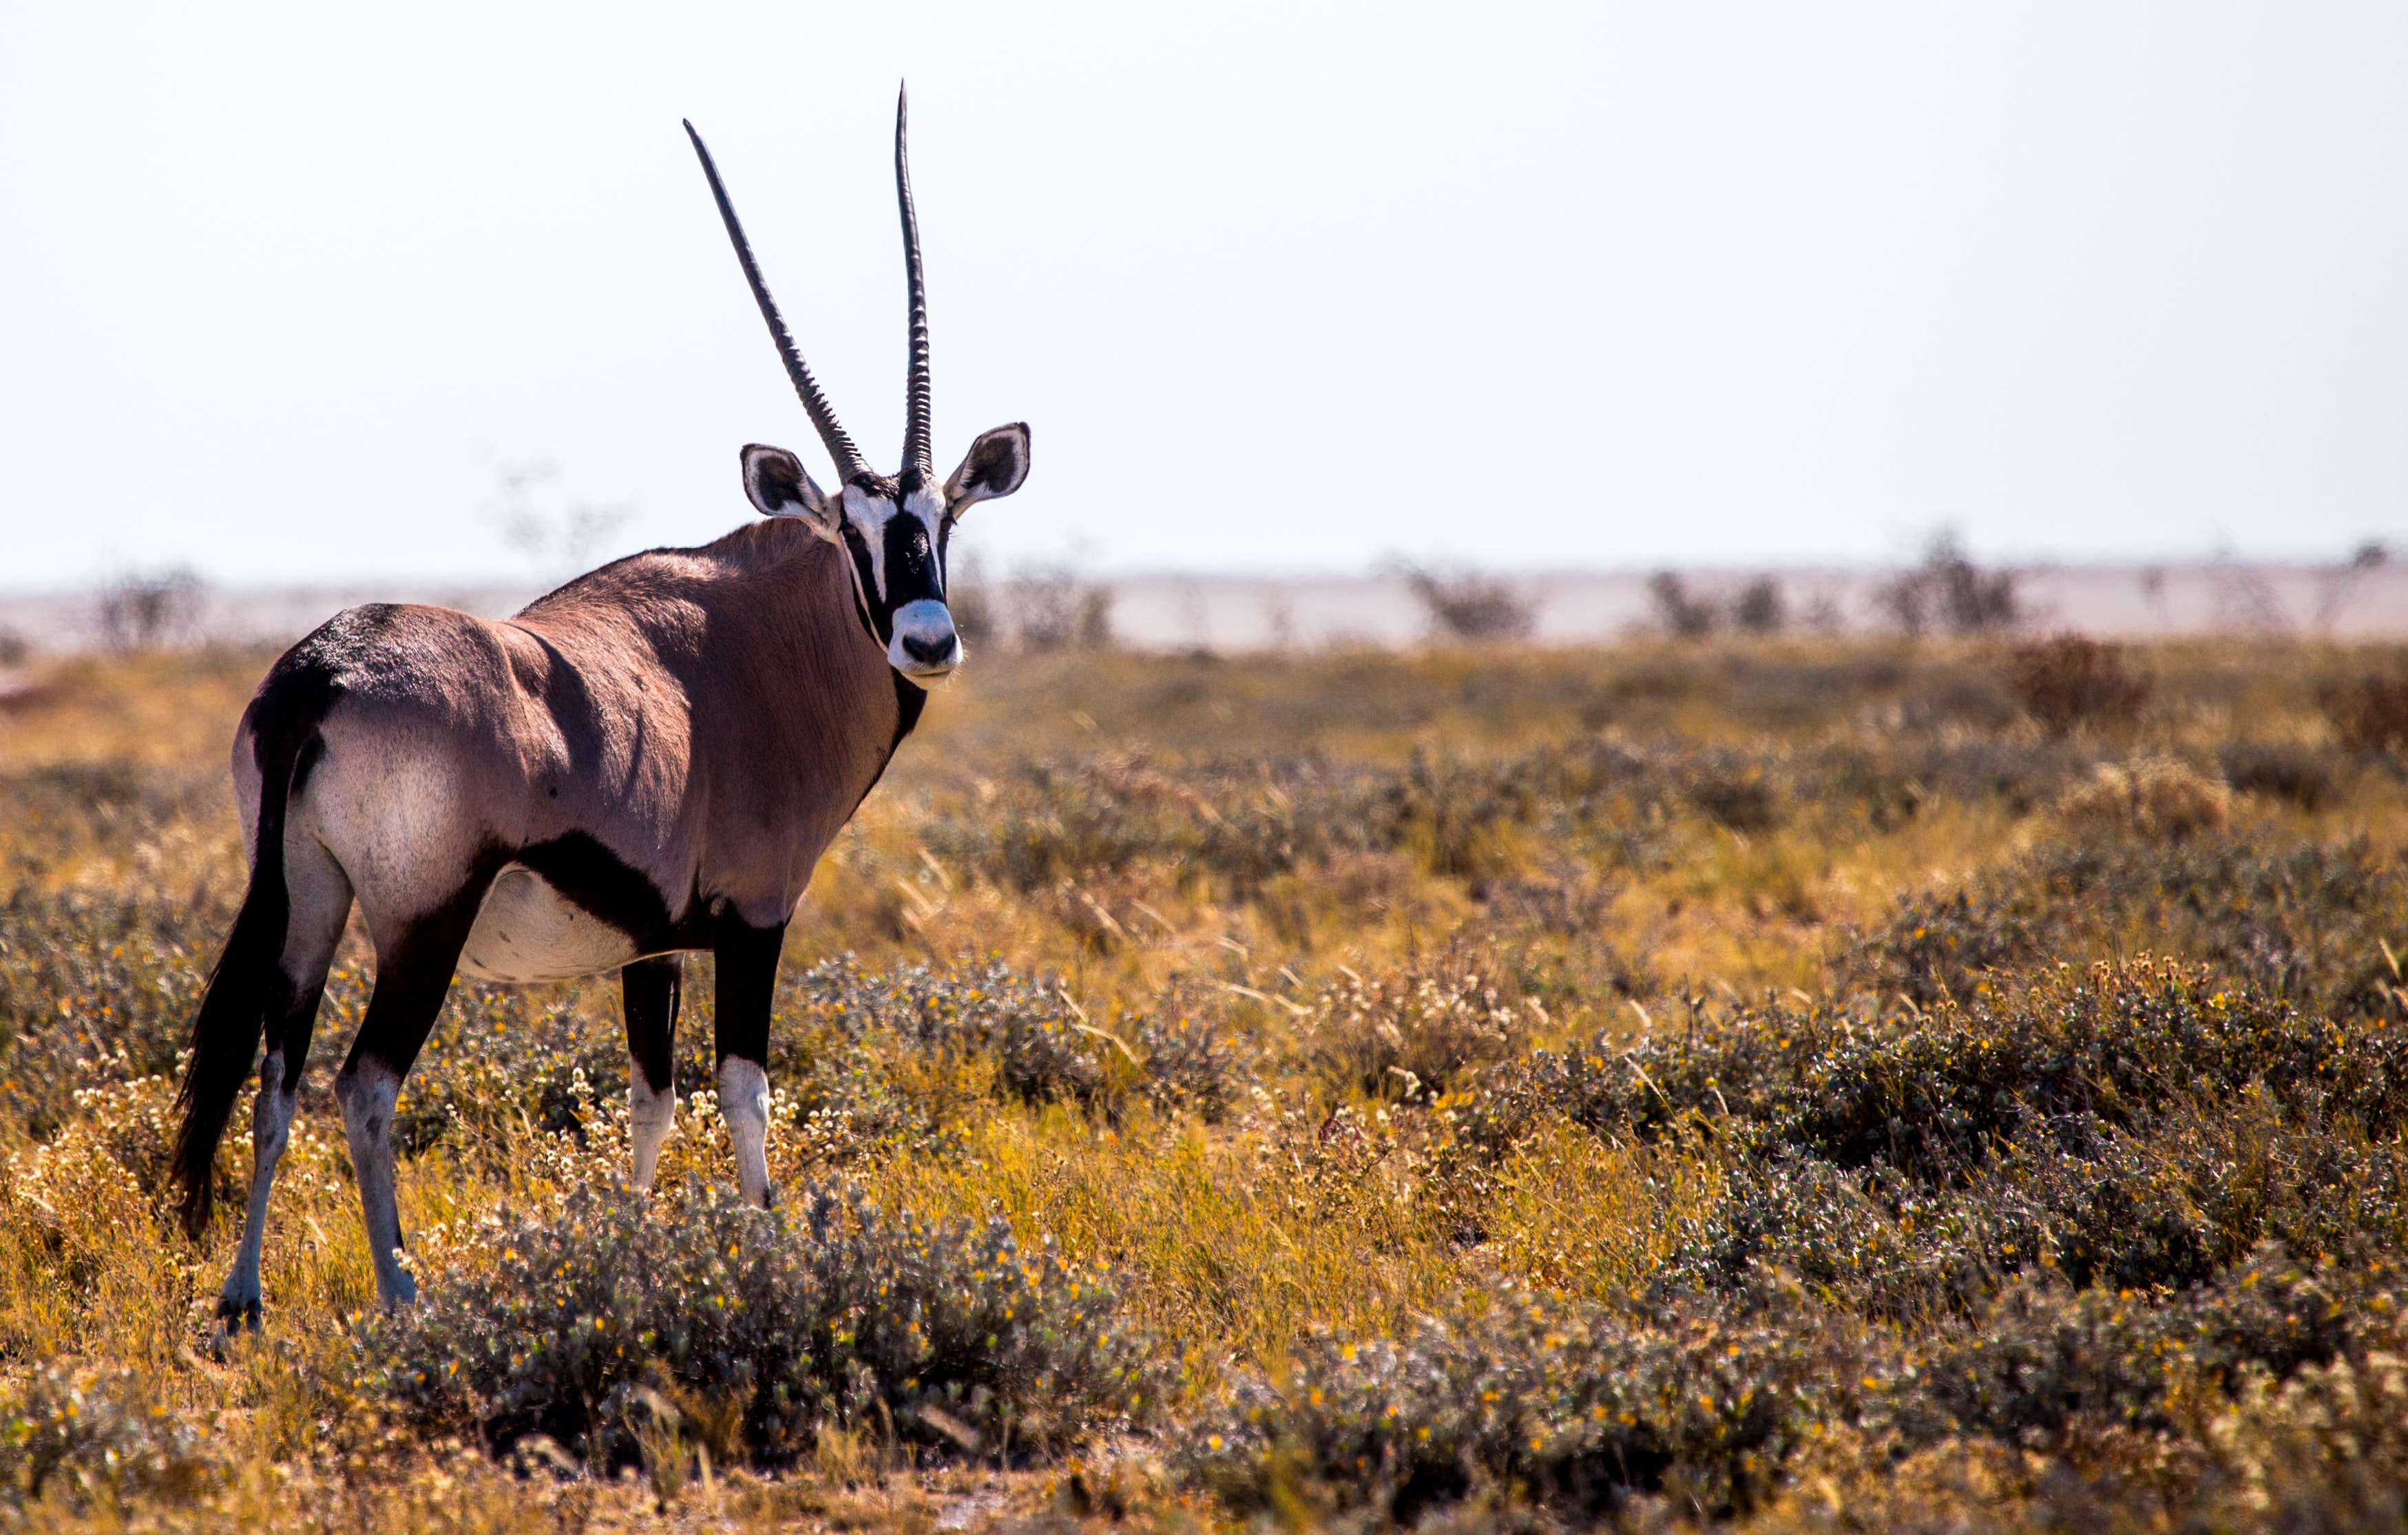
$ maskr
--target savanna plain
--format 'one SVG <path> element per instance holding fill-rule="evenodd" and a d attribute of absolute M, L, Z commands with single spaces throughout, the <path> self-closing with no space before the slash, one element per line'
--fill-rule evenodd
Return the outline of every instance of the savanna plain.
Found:
<path fill-rule="evenodd" d="M 1081 652 L 976 658 L 827 855 L 788 938 L 773 1040 L 775 1211 L 741 1209 L 710 1094 L 709 960 L 687 960 L 678 1127 L 650 1198 L 626 1188 L 625 1066 L 616 984 L 456 990 L 402 1100 L 402 1202 L 422 1301 L 380 1314 L 330 1087 L 374 968 L 354 937 L 331 985 L 268 1232 L 264 1330 L 223 1338 L 213 1315 L 251 1162 L 244 1120 L 220 1153 L 218 1224 L 185 1237 L 162 1187 L 184 1033 L 243 884 L 224 753 L 267 653 L 210 650 L 37 661 L 0 723 L 0 1516 L 35 1529 L 1081 1528 L 2400 1529 L 2408 1519 L 2408 653 L 2270 640 L 2115 648 L 2074 639 L 1637 642 L 1589 651 L 1474 646 L 1234 657 Z"/>

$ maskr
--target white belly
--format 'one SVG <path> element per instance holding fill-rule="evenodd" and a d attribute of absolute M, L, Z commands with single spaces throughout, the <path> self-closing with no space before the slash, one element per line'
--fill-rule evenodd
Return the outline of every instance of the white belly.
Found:
<path fill-rule="evenodd" d="M 482 902 L 461 957 L 459 969 L 475 979 L 517 983 L 566 980 L 611 970 L 639 956 L 629 936 L 573 904 L 530 868 L 512 863 L 496 877 Z"/>

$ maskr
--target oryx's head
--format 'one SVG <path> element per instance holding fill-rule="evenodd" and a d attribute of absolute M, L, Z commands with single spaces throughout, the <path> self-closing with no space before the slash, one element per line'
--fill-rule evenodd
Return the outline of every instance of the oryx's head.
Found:
<path fill-rule="evenodd" d="M 947 604 L 946 557 L 951 528 L 971 503 L 1010 495 L 1024 482 L 1029 464 L 1029 434 L 1025 423 L 996 428 L 980 436 L 953 474 L 940 482 L 934 473 L 931 450 L 928 334 L 920 246 L 908 173 L 905 99 L 898 95 L 895 157 L 910 297 L 910 358 L 907 383 L 907 422 L 901 469 L 891 478 L 874 471 L 838 423 L 792 340 L 762 277 L 714 163 L 690 122 L 686 123 L 737 254 L 793 383 L 836 466 L 836 489 L 821 490 L 789 450 L 755 444 L 741 450 L 745 488 L 764 515 L 799 517 L 846 554 L 860 617 L 896 671 L 919 682 L 943 679 L 960 663 L 964 652 Z"/>

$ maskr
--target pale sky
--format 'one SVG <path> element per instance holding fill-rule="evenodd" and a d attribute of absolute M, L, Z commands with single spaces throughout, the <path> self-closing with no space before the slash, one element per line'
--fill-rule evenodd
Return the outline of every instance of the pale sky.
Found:
<path fill-rule="evenodd" d="M 706 539 L 748 518 L 736 452 L 764 439 L 825 461 L 774 359 L 678 123 L 690 115 L 710 140 L 796 335 L 851 431 L 884 465 L 900 442 L 904 300 L 888 159 L 895 84 L 907 75 L 931 298 L 939 467 L 990 424 L 1031 422 L 1035 472 L 1019 497 L 978 509 L 961 537 L 995 568 L 1068 555 L 1116 569 L 1350 570 L 1390 556 L 1515 567 L 1878 562 L 1946 524 L 1992 558 L 2330 557 L 2360 538 L 2408 537 L 2408 6 L 2309 4 L 1161 6 L 58 5 L 0 0 L 0 588 L 64 585 L 184 563 L 228 582 L 509 579 L 528 567 L 493 526 L 495 465 L 551 460 L 556 496 L 626 509 L 595 555 Z"/>

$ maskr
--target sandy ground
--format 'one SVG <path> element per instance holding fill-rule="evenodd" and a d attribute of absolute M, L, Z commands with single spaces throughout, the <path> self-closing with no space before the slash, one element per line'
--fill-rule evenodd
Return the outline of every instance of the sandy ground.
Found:
<path fill-rule="evenodd" d="M 2214 632 L 2285 633 L 2348 638 L 2408 638 L 2408 561 L 2356 571 L 2224 562 L 2212 564 L 2037 568 L 2019 572 L 2017 591 L 2028 629 L 2071 628 L 2132 638 Z M 1429 633 L 1426 610 L 1402 575 L 1286 578 L 1167 574 L 1105 578 L 1115 638 L 1141 648 L 1244 650 L 1279 646 L 1413 642 Z M 436 587 L 365 582 L 340 587 L 199 590 L 178 601 L 165 626 L 168 641 L 276 642 L 295 638 L 336 611 L 368 600 L 435 602 L 488 616 L 506 616 L 538 594 L 527 586 Z M 1643 571 L 1564 572 L 1499 578 L 1533 610 L 1538 638 L 1566 643 L 1613 638 L 1652 624 L 1656 610 Z M 1859 632 L 1888 624 L 1877 594 L 1893 571 L 1804 569 L 1772 572 L 1793 625 Z M 103 593 L 88 591 L 0 594 L 0 644 L 13 638 L 44 652 L 76 651 L 106 643 Z M 1692 595 L 1724 602 L 1756 576 L 1721 571 L 1684 574 Z M 998 607 L 1010 612 L 1013 589 L 1003 582 L 994 592 Z"/>

